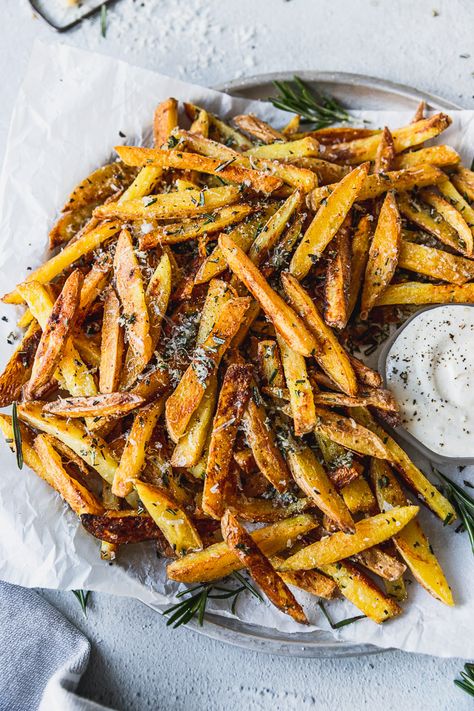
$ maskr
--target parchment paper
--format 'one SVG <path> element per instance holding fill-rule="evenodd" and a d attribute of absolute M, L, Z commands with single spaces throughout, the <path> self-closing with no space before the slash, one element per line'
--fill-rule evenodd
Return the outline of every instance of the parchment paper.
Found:
<path fill-rule="evenodd" d="M 23 278 L 27 269 L 36 267 L 46 256 L 46 234 L 70 190 L 86 173 L 111 159 L 116 143 L 137 143 L 147 136 L 156 103 L 170 96 L 200 104 L 224 117 L 249 110 L 265 118 L 277 116 L 280 126 L 288 119 L 265 104 L 245 101 L 130 66 L 123 62 L 57 44 L 53 46 L 37 43 L 14 110 L 0 185 L 0 285 L 3 294 Z M 62 589 L 81 588 L 135 597 L 153 605 L 170 605 L 178 586 L 166 580 L 164 561 L 158 560 L 152 544 L 143 544 L 121 549 L 118 563 L 110 565 L 100 560 L 98 542 L 83 530 L 75 517 L 52 490 L 31 471 L 17 469 L 13 455 L 2 441 L 0 448 L 0 578 L 23 586 Z M 474 657 L 473 603 L 474 561 L 466 534 L 456 534 L 453 527 L 446 528 L 425 509 L 420 517 L 453 589 L 457 607 L 450 609 L 434 599 L 415 583 L 409 584 L 409 598 L 402 616 L 379 627 L 367 619 L 338 631 L 337 638 L 441 656 Z M 257 603 L 249 595 L 242 596 L 236 610 L 240 619 L 292 633 L 298 625 L 267 603 Z M 453 113 L 454 123 L 442 138 L 460 151 L 469 166 L 474 152 L 474 112 L 465 111 Z M 9 320 L 0 320 L 0 361 L 2 368 L 14 346 L 5 342 L 18 316 L 12 307 L 1 306 L 0 314 Z M 393 128 L 406 123 L 412 117 L 394 112 L 367 112 L 360 115 L 377 127 L 386 124 Z M 313 624 L 308 630 L 329 628 L 311 596 L 295 590 Z M 358 613 L 348 602 L 330 603 L 331 614 L 336 620 Z M 445 471 L 458 480 L 468 479 L 474 483 L 474 469 Z M 428 472 L 430 463 L 417 461 Z M 219 614 L 229 614 L 223 602 Z"/>

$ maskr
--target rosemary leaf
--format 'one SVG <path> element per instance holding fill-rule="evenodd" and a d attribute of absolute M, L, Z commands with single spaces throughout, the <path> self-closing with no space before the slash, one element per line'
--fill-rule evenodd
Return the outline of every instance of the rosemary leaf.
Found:
<path fill-rule="evenodd" d="M 106 37 L 107 29 L 107 8 L 106 4 L 103 4 L 101 8 L 100 22 L 101 34 L 104 39 Z"/>
<path fill-rule="evenodd" d="M 17 464 L 18 468 L 21 470 L 23 466 L 23 461 L 22 440 L 20 427 L 18 418 L 17 407 L 17 403 L 13 401 L 12 410 L 12 426 L 13 430 L 15 447 Z"/>
<path fill-rule="evenodd" d="M 472 696 L 474 696 L 474 663 L 466 663 L 464 666 L 464 671 L 459 672 L 462 679 L 455 679 L 454 682 L 461 689 Z"/>
<path fill-rule="evenodd" d="M 342 620 L 337 622 L 333 622 L 323 603 L 318 601 L 318 605 L 323 613 L 331 628 L 332 629 L 339 629 L 343 627 L 353 623 L 361 619 L 366 618 L 366 615 L 359 615 L 354 617 L 348 618 Z"/>
<path fill-rule="evenodd" d="M 467 491 L 436 469 L 432 469 L 443 483 L 446 495 L 449 500 L 453 505 L 457 514 L 462 522 L 463 527 L 467 533 L 471 544 L 471 549 L 474 555 L 474 500 L 467 492 Z"/>
<path fill-rule="evenodd" d="M 87 616 L 87 607 L 90 594 L 90 591 L 78 590 L 71 590 L 79 602 L 81 606 L 84 615 Z"/>

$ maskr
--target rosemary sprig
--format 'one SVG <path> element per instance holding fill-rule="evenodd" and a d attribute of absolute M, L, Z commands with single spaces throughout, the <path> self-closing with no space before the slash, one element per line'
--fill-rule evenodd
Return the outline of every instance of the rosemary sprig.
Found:
<path fill-rule="evenodd" d="M 87 607 L 90 594 L 90 591 L 78 590 L 72 590 L 72 592 L 80 603 L 82 610 L 84 615 L 87 616 Z"/>
<path fill-rule="evenodd" d="M 12 408 L 12 424 L 14 439 L 17 465 L 20 470 L 23 466 L 23 459 L 22 440 L 20 427 L 18 418 L 17 407 L 17 403 L 13 401 Z"/>
<path fill-rule="evenodd" d="M 274 86 L 279 90 L 279 96 L 268 99 L 276 108 L 300 115 L 304 123 L 310 123 L 314 129 L 324 128 L 335 123 L 346 122 L 351 122 L 352 118 L 337 100 L 325 94 L 312 92 L 306 83 L 295 75 L 293 83 L 274 81 Z"/>
<path fill-rule="evenodd" d="M 355 622 L 361 619 L 366 618 L 366 615 L 360 615 L 349 618 L 344 619 L 337 622 L 333 622 L 323 603 L 320 601 L 318 605 L 323 613 L 331 628 L 332 629 L 339 629 Z"/>
<path fill-rule="evenodd" d="M 107 7 L 105 3 L 104 3 L 101 8 L 100 22 L 101 34 L 104 39 L 106 37 L 107 29 Z"/>
<path fill-rule="evenodd" d="M 177 598 L 183 598 L 182 600 L 166 610 L 164 614 L 171 615 L 167 622 L 167 626 L 172 626 L 176 628 L 189 622 L 193 617 L 197 616 L 199 625 L 203 626 L 207 602 L 210 599 L 228 599 L 233 598 L 231 610 L 234 614 L 239 595 L 244 591 L 248 591 L 260 601 L 262 601 L 262 597 L 254 587 L 244 576 L 237 572 L 231 576 L 241 583 L 238 588 L 231 588 L 219 585 L 214 585 L 210 583 L 200 584 L 177 594 Z"/>
<path fill-rule="evenodd" d="M 474 555 L 474 499 L 461 487 L 439 471 L 434 468 L 434 471 L 444 484 L 445 492 L 447 497 L 453 505 L 469 537 L 472 551 Z"/>
<path fill-rule="evenodd" d="M 474 663 L 466 663 L 464 666 L 464 671 L 460 672 L 462 679 L 455 679 L 454 682 L 457 686 L 472 696 L 474 696 Z"/>

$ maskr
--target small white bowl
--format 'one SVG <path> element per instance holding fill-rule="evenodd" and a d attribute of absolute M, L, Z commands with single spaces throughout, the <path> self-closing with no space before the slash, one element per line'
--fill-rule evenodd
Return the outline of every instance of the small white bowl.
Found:
<path fill-rule="evenodd" d="M 442 455 L 431 450 L 427 447 L 403 427 L 399 426 L 391 429 L 408 443 L 413 446 L 422 454 L 430 460 L 438 464 L 448 464 L 458 466 L 474 465 L 474 457 L 467 457 L 459 458 Z M 387 388 L 387 371 L 386 367 L 388 354 L 394 342 L 411 321 L 418 317 L 420 314 L 430 310 L 441 308 L 447 305 L 452 306 L 467 306 L 474 307 L 473 303 L 452 303 L 448 304 L 439 304 L 425 307 L 419 310 L 404 322 L 389 338 L 384 344 L 378 358 L 378 369 Z"/>

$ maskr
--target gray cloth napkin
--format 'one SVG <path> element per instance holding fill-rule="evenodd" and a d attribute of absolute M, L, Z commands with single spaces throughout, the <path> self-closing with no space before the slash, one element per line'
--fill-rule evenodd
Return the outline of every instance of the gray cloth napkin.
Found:
<path fill-rule="evenodd" d="M 0 711 L 99 711 L 104 711 L 105 707 L 77 696 L 74 692 L 80 679 L 88 664 L 90 652 L 90 643 L 65 617 L 34 591 L 0 581 Z"/>

